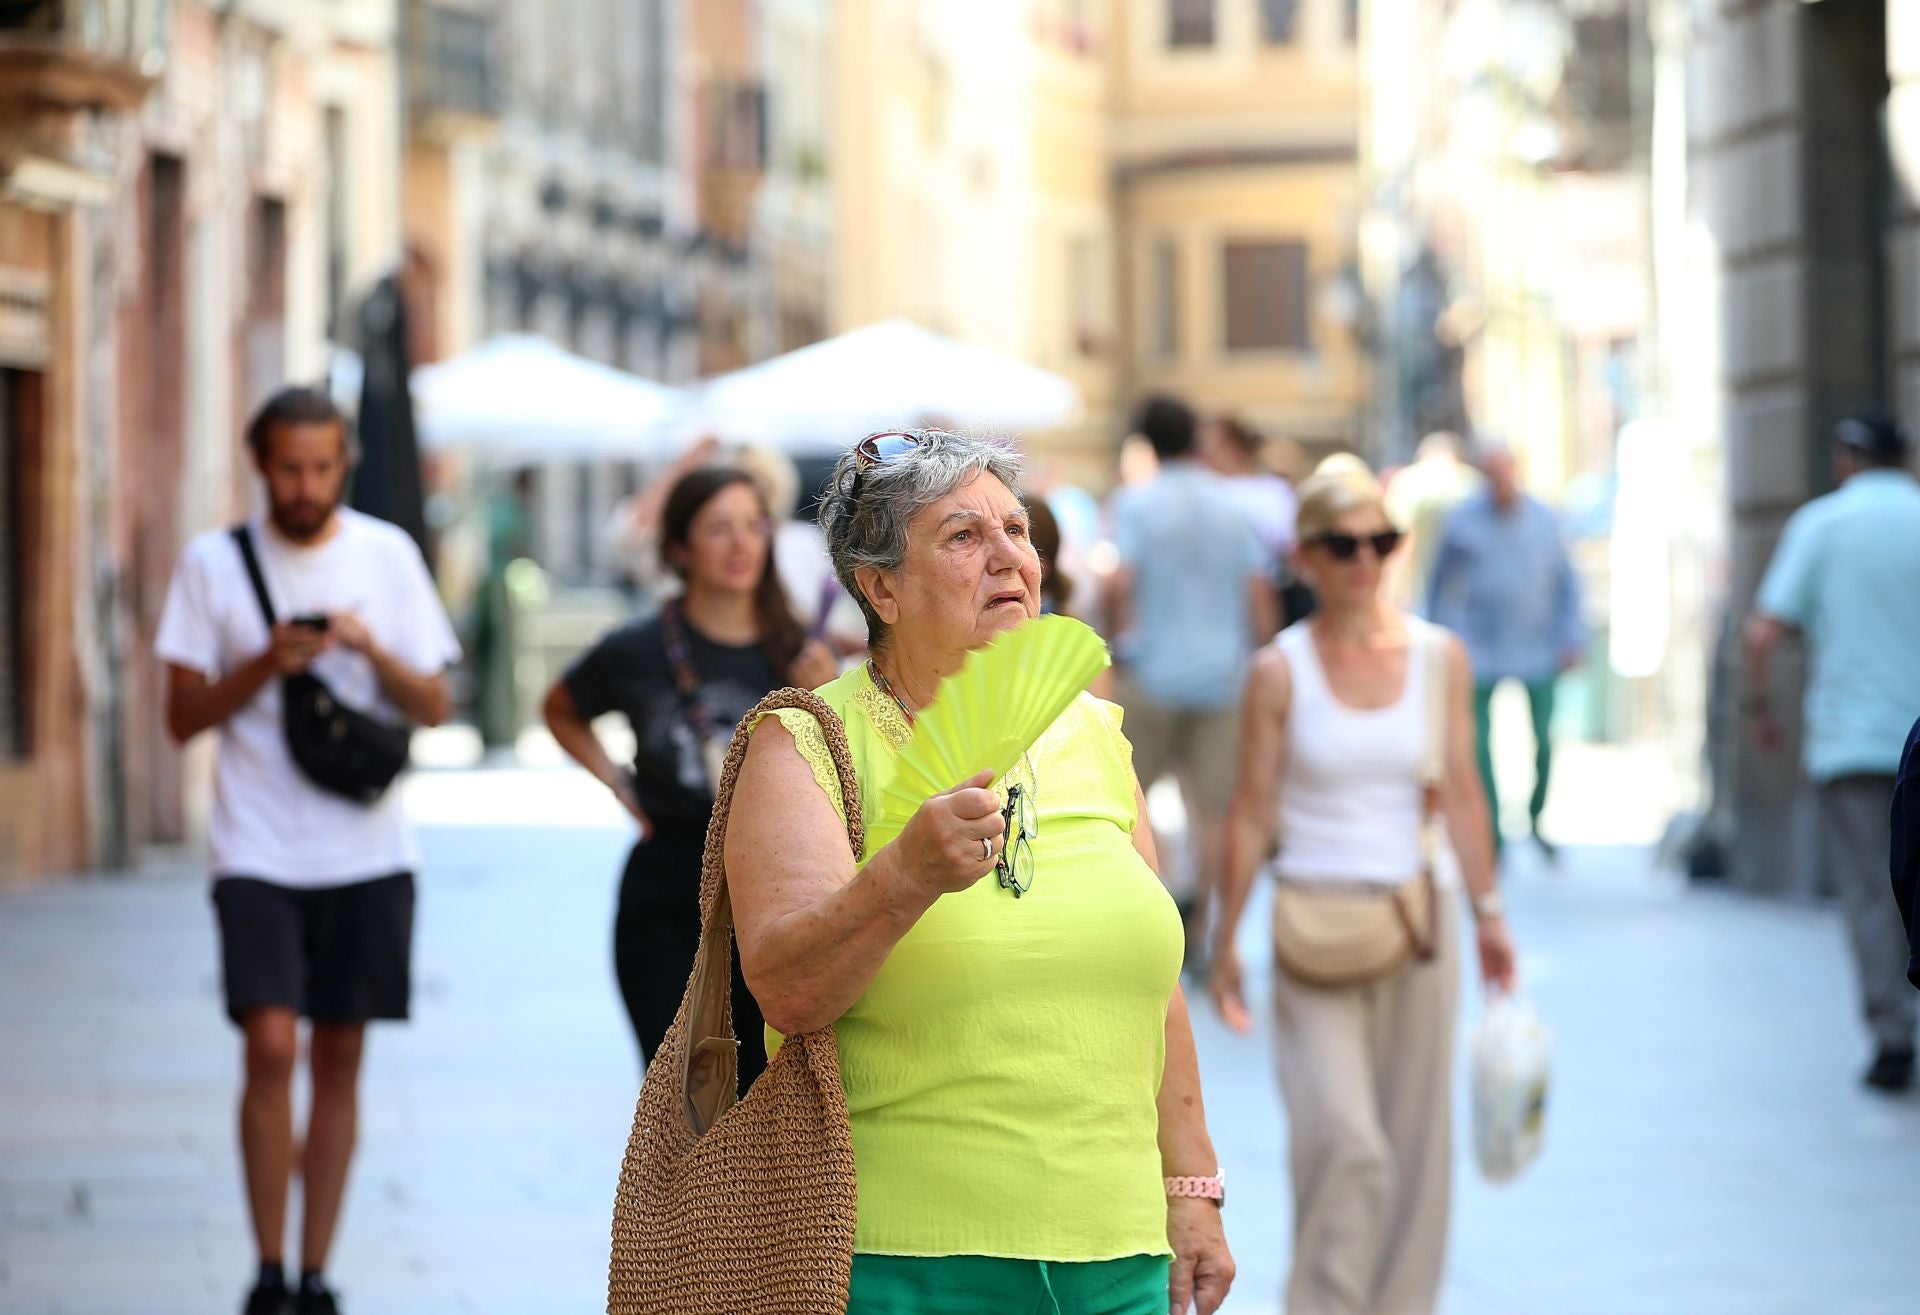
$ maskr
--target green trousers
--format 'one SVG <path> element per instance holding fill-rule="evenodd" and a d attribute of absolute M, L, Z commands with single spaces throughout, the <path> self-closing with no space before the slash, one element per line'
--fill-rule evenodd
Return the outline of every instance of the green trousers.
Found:
<path fill-rule="evenodd" d="M 1535 743 L 1535 784 L 1529 803 L 1529 822 L 1536 831 L 1545 805 L 1551 775 L 1552 751 L 1551 728 L 1558 677 L 1547 677 L 1523 682 L 1527 692 L 1531 726 Z M 1491 752 L 1491 703 L 1500 680 L 1475 683 L 1476 738 L 1479 770 L 1487 798 L 1495 855 L 1501 851 L 1500 805 Z"/>
<path fill-rule="evenodd" d="M 1101 1262 L 1048 1262 L 979 1256 L 909 1257 L 856 1254 L 853 1261 L 848 1315 L 1163 1315 L 1169 1308 L 1169 1257 L 1142 1255 Z"/>

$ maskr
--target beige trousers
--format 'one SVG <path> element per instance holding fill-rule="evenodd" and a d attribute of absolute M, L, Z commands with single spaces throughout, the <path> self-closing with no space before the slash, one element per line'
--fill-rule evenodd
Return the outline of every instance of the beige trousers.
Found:
<path fill-rule="evenodd" d="M 1289 1120 L 1295 1221 L 1294 1252 L 1287 1299 L 1287 1315 L 1430 1315 L 1436 1305 L 1446 1249 L 1451 1187 L 1451 1074 L 1459 973 L 1459 919 L 1452 893 L 1442 888 L 1437 956 L 1384 982 L 1335 990 L 1303 986 L 1275 969 L 1276 1063 Z"/>

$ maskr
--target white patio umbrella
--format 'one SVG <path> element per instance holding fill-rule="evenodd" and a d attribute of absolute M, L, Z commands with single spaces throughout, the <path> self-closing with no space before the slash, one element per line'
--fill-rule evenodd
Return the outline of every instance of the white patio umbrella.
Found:
<path fill-rule="evenodd" d="M 463 451 L 500 464 L 527 464 L 542 461 L 636 460 L 663 455 L 670 447 L 669 421 L 684 403 L 682 391 L 567 352 L 544 338 L 518 334 L 496 337 L 452 359 L 416 369 L 410 381 L 422 446 L 429 451 Z"/>
<path fill-rule="evenodd" d="M 869 431 L 936 421 L 965 428 L 998 431 L 1052 428 L 1076 419 L 1082 402 L 1072 381 L 1004 354 L 950 338 L 898 317 L 881 321 L 711 380 L 696 390 L 687 413 L 674 424 L 683 439 L 697 432 L 764 443 L 798 455 L 836 451 Z"/>

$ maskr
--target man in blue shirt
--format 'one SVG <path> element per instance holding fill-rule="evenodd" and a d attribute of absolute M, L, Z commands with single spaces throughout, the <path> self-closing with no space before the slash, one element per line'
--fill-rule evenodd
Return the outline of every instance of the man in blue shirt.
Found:
<path fill-rule="evenodd" d="M 1898 910 L 1885 877 L 1894 782 L 1906 732 L 1920 713 L 1920 486 L 1908 469 L 1913 447 L 1906 430 L 1885 414 L 1864 414 L 1842 420 L 1833 433 L 1837 490 L 1806 504 L 1789 519 L 1759 591 L 1745 635 L 1753 695 L 1746 706 L 1761 746 L 1773 748 L 1781 741 L 1767 697 L 1772 655 L 1783 638 L 1798 631 L 1808 643 L 1809 668 L 1804 707 L 1804 768 L 1818 790 L 1822 865 L 1845 911 L 1866 1015 L 1879 1049 L 1864 1079 L 1873 1088 L 1897 1092 L 1913 1084 L 1915 1062 L 1916 999 L 1904 980 L 1909 955 Z"/>
<path fill-rule="evenodd" d="M 1491 702 L 1498 685 L 1511 678 L 1526 688 L 1535 745 L 1535 785 L 1528 805 L 1531 834 L 1550 859 L 1556 851 L 1539 832 L 1551 776 L 1552 752 L 1550 729 L 1558 677 L 1580 663 L 1586 643 L 1578 583 L 1553 510 L 1520 490 L 1515 456 L 1505 446 L 1494 444 L 1483 448 L 1480 465 L 1487 487 L 1459 504 L 1448 519 L 1428 577 L 1427 616 L 1462 637 L 1474 668 L 1479 765 L 1492 819 L 1496 854 L 1501 848 L 1500 810 L 1490 748 Z"/>
<path fill-rule="evenodd" d="M 1236 766 L 1238 702 L 1252 650 L 1273 636 L 1278 612 L 1261 545 L 1249 521 L 1221 478 L 1200 462 L 1194 412 L 1179 400 L 1155 396 L 1141 406 L 1134 428 L 1150 442 L 1160 464 L 1153 481 L 1115 500 L 1113 529 L 1120 563 L 1110 585 L 1111 634 L 1116 637 L 1117 693 L 1141 786 L 1171 772 L 1180 783 L 1194 852 L 1195 892 L 1185 908 L 1190 944 L 1203 943 L 1208 901 L 1221 860 L 1225 808 L 1231 797 Z"/>

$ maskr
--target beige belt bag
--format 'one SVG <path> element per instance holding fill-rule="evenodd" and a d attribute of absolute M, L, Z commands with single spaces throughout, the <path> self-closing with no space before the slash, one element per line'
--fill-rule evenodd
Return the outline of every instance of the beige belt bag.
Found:
<path fill-rule="evenodd" d="M 1425 681 L 1427 742 L 1422 765 L 1425 805 L 1422 833 L 1422 871 L 1400 884 L 1332 881 L 1313 883 L 1281 879 L 1274 888 L 1273 939 L 1277 965 L 1290 977 L 1309 986 L 1338 987 L 1362 985 L 1390 978 L 1415 962 L 1433 959 L 1436 949 L 1437 893 L 1434 875 L 1434 834 L 1445 755 L 1447 661 L 1444 640 L 1436 633 L 1424 643 L 1422 673 Z"/>
<path fill-rule="evenodd" d="M 1413 962 L 1434 957 L 1437 897 L 1432 871 L 1428 870 L 1397 886 L 1356 883 L 1307 884 L 1283 880 L 1275 886 L 1273 936 L 1277 964 L 1288 976 L 1304 984 L 1325 987 L 1362 985 L 1392 977 Z"/>

